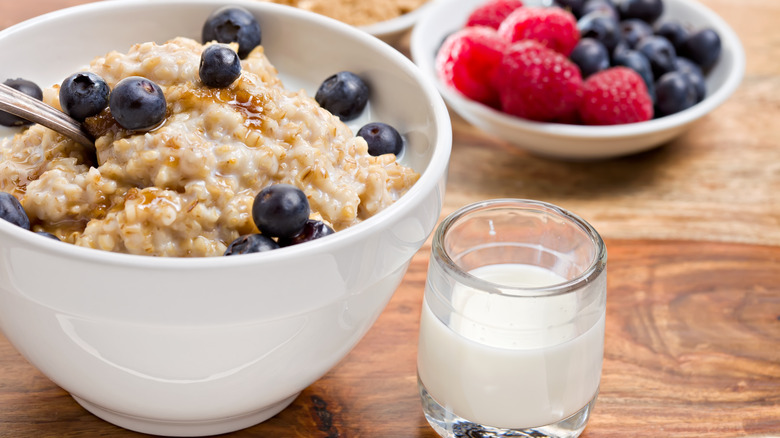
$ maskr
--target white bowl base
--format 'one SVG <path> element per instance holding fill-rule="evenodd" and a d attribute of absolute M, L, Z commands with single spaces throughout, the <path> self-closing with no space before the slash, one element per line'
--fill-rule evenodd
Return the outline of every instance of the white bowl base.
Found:
<path fill-rule="evenodd" d="M 117 426 L 130 430 L 147 434 L 166 436 L 192 437 L 224 434 L 253 426 L 267 420 L 283 410 L 293 402 L 300 393 L 296 393 L 290 397 L 267 407 L 244 415 L 220 419 L 201 421 L 169 421 L 131 416 L 103 408 L 79 397 L 71 394 L 75 401 L 89 412 L 102 419 Z"/>

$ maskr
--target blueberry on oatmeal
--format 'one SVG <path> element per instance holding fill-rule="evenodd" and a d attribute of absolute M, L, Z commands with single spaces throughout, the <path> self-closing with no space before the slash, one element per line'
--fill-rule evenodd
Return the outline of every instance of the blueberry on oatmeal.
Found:
<path fill-rule="evenodd" d="M 363 126 L 358 130 L 357 135 L 365 139 L 368 145 L 368 153 L 373 156 L 377 156 L 385 154 L 391 154 L 398 155 L 402 151 L 403 145 L 403 139 L 399 132 L 393 127 L 387 124 L 380 122 L 373 122 Z"/>
<path fill-rule="evenodd" d="M 24 209 L 18 199 L 9 193 L 5 192 L 0 192 L 0 218 L 25 229 L 30 230 L 30 221 Z"/>
<path fill-rule="evenodd" d="M 252 13 L 242 7 L 234 6 L 225 6 L 214 11 L 207 19 L 204 24 L 202 31 L 202 42 L 207 43 L 212 41 L 216 41 L 220 43 L 238 43 L 239 47 L 238 54 L 241 59 L 244 59 L 253 49 L 261 44 L 262 36 L 260 25 Z"/>
<path fill-rule="evenodd" d="M 60 241 L 60 239 L 55 235 L 51 233 L 43 231 L 36 232 L 36 234 L 37 234 L 44 237 L 55 240 Z"/>
<path fill-rule="evenodd" d="M 59 101 L 63 111 L 71 117 L 79 121 L 83 121 L 87 118 L 98 114 L 107 107 L 110 93 L 110 89 L 105 80 L 96 74 L 89 72 L 80 72 L 72 75 L 65 79 L 60 86 L 59 95 Z"/>
<path fill-rule="evenodd" d="M 304 192 L 294 186 L 287 184 L 274 184 L 265 188 L 256 196 L 252 206 L 252 217 L 257 227 L 261 233 L 269 237 L 288 238 L 294 237 L 302 231 L 310 216 L 310 208 L 308 200 Z"/>
<path fill-rule="evenodd" d="M 206 48 L 202 53 L 199 68 L 199 75 L 202 82 L 207 86 L 213 88 L 225 88 L 234 82 L 241 75 L 241 64 L 238 54 L 229 47 L 221 44 L 214 44 Z"/>
<path fill-rule="evenodd" d="M 239 237 L 230 243 L 223 256 L 228 256 L 246 254 L 269 251 L 280 247 L 275 241 L 261 234 L 250 234 Z"/>
<path fill-rule="evenodd" d="M 292 238 L 281 238 L 277 241 L 281 247 L 284 247 L 311 241 L 317 239 L 336 233 L 333 229 L 325 223 L 319 220 L 310 219 L 306 223 L 302 231 Z"/>
<path fill-rule="evenodd" d="M 315 99 L 321 106 L 344 121 L 348 121 L 354 119 L 360 115 L 364 109 L 368 101 L 369 95 L 369 87 L 359 76 L 351 72 L 343 71 L 327 78 L 320 86 L 316 92 Z"/>
<path fill-rule="evenodd" d="M 22 78 L 4 80 L 4 84 L 38 100 L 42 100 L 43 96 L 43 92 L 39 86 L 33 82 Z M 15 127 L 23 126 L 32 124 L 33 123 L 24 119 L 4 111 L 0 111 L 0 125 Z"/>
<path fill-rule="evenodd" d="M 166 112 L 166 99 L 160 87 L 149 79 L 136 76 L 132 76 L 121 80 L 116 85 L 109 99 L 109 105 L 112 115 L 119 125 L 128 130 L 148 130 L 158 125 L 164 120 Z"/>

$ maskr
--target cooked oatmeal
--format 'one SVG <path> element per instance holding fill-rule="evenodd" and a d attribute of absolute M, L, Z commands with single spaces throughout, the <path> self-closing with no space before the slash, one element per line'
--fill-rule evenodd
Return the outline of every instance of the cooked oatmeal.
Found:
<path fill-rule="evenodd" d="M 361 26 L 373 24 L 395 18 L 410 12 L 418 8 L 428 0 L 263 0 L 295 7 L 324 15 L 355 26 Z"/>
<path fill-rule="evenodd" d="M 229 243 L 241 235 L 257 232 L 250 213 L 254 197 L 262 188 L 274 183 L 293 184 L 304 191 L 311 205 L 312 218 L 322 219 L 338 231 L 360 222 L 390 205 L 416 181 L 419 175 L 398 163 L 393 155 L 369 156 L 365 141 L 303 92 L 285 90 L 275 70 L 259 46 L 242 62 L 242 76 L 227 89 L 210 89 L 199 83 L 198 68 L 203 45 L 187 38 L 178 38 L 161 45 L 150 43 L 138 44 L 125 53 L 113 52 L 94 60 L 87 69 L 99 75 L 112 87 L 122 78 L 141 75 L 157 83 L 163 90 L 168 104 L 166 122 L 147 133 L 128 132 L 115 123 L 108 109 L 85 123 L 96 139 L 97 167 L 84 147 L 40 125 L 34 125 L 13 137 L 0 140 L 0 190 L 14 194 L 22 203 L 36 231 L 47 231 L 68 242 L 82 246 L 124 253 L 163 256 L 221 256 Z M 59 108 L 57 86 L 45 90 L 44 101 Z"/>

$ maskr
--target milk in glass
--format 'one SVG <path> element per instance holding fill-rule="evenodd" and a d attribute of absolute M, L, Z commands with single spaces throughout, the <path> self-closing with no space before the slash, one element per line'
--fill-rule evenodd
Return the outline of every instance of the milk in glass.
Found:
<path fill-rule="evenodd" d="M 446 324 L 435 315 L 428 303 L 427 296 L 422 310 L 418 356 L 418 372 L 420 380 L 431 397 L 449 411 L 472 422 L 510 429 L 521 429 L 556 423 L 576 413 L 591 401 L 598 391 L 602 364 L 605 319 L 603 303 L 594 302 L 588 318 L 575 317 L 583 295 L 574 293 L 540 297 L 512 295 L 512 289 L 504 289 L 502 294 L 479 292 L 457 283 L 452 291 L 452 308 Z M 528 288 L 545 287 L 566 282 L 564 278 L 545 268 L 530 265 L 509 263 L 483 266 L 468 272 L 476 277 L 504 286 Z M 602 282 L 593 287 L 606 287 Z M 428 288 L 442 286 L 427 284 Z"/>

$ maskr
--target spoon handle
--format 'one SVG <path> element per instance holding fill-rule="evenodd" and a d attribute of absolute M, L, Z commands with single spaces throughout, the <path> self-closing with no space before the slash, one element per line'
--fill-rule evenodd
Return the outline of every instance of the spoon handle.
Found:
<path fill-rule="evenodd" d="M 64 113 L 7 85 L 0 83 L 0 109 L 29 121 L 40 124 L 53 130 L 83 145 L 93 147 L 94 149 L 94 142 L 82 129 L 81 124 Z"/>

